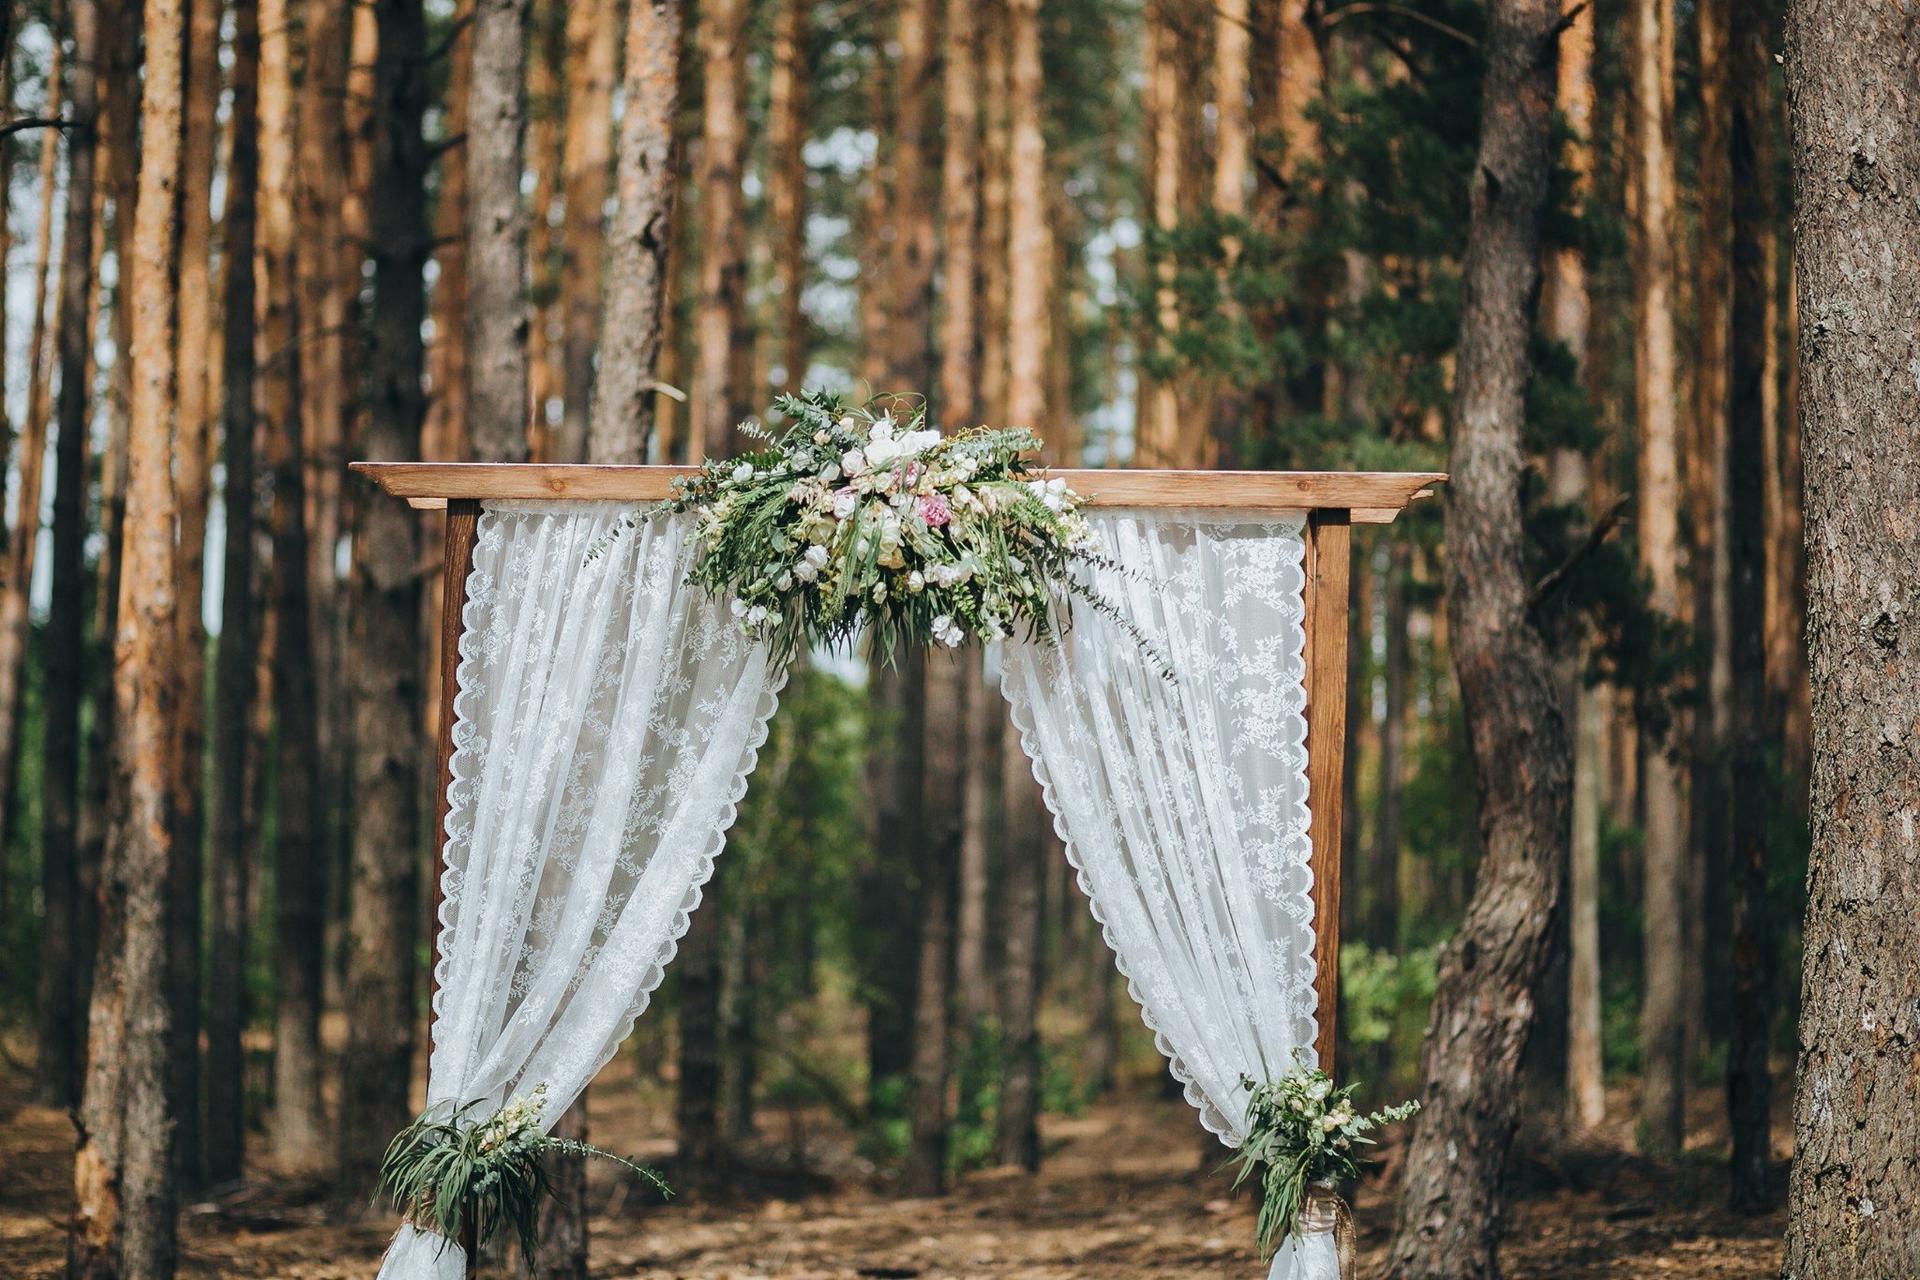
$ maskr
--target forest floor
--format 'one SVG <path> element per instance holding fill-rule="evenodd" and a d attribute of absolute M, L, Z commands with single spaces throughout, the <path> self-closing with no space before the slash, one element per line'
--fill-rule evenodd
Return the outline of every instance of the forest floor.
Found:
<path fill-rule="evenodd" d="M 855 1280 L 859 1277 L 1158 1278 L 1257 1276 L 1249 1198 L 1229 1196 L 1226 1176 L 1212 1172 L 1218 1147 L 1205 1157 L 1190 1110 L 1144 1087 L 1071 1116 L 1047 1118 L 1043 1171 L 969 1173 L 942 1199 L 896 1199 L 876 1189 L 848 1144 L 824 1117 L 768 1112 L 749 1172 L 716 1190 L 688 1191 L 665 1207 L 604 1166 L 596 1167 L 592 1189 L 592 1264 L 595 1277 L 694 1280 Z M 1743 1219 L 1724 1210 L 1724 1136 L 1714 1132 L 1713 1091 L 1701 1090 L 1699 1122 L 1683 1160 L 1655 1165 L 1628 1153 L 1629 1122 L 1621 1119 L 1578 1147 L 1521 1159 L 1501 1261 L 1508 1280 L 1617 1280 L 1668 1277 L 1758 1280 L 1779 1270 L 1783 1214 Z M 181 1274 L 187 1277 L 284 1277 L 302 1280 L 363 1280 L 373 1274 L 391 1225 L 383 1214 L 349 1223 L 337 1195 L 263 1172 L 244 1187 L 185 1208 Z M 0 1063 L 0 1278 L 34 1280 L 61 1275 L 71 1182 L 72 1128 L 66 1114 L 26 1103 L 26 1082 L 16 1064 Z M 595 1083 L 592 1136 L 604 1146 L 665 1164 L 671 1157 L 669 1109 L 617 1062 Z M 1364 1275 L 1378 1274 L 1393 1214 L 1391 1171 L 1364 1184 L 1358 1197 Z M 1609 1100 L 1616 1115 L 1630 1115 L 1631 1094 L 1622 1090 Z M 497 1263 L 481 1273 L 505 1277 L 515 1270 Z"/>

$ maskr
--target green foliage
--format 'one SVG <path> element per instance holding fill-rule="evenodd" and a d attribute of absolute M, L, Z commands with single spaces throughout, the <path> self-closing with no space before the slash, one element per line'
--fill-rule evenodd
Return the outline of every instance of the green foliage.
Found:
<path fill-rule="evenodd" d="M 1417 1072 L 1406 1069 L 1418 1061 L 1431 1001 L 1436 987 L 1440 946 L 1436 942 L 1401 952 L 1371 947 L 1362 942 L 1344 942 L 1340 952 L 1341 1031 L 1346 1041 L 1359 1048 L 1375 1050 L 1374 1059 L 1400 1065 L 1393 1081 L 1381 1082 L 1404 1090 L 1417 1085 Z"/>
<path fill-rule="evenodd" d="M 481 1100 L 470 1101 L 456 1108 L 430 1108 L 394 1137 L 383 1159 L 378 1190 L 416 1226 L 457 1242 L 470 1225 L 476 1247 L 482 1247 L 504 1228 L 515 1236 L 524 1257 L 531 1260 L 537 1255 L 539 1206 L 552 1191 L 546 1161 L 557 1156 L 592 1156 L 610 1160 L 642 1176 L 664 1196 L 671 1190 L 657 1172 L 588 1143 L 549 1136 L 539 1127 L 547 1098 L 544 1082 L 477 1124 L 466 1122 Z"/>
<path fill-rule="evenodd" d="M 1338 1184 L 1358 1176 L 1358 1148 L 1374 1144 L 1368 1134 L 1375 1128 L 1409 1118 L 1420 1109 L 1417 1100 L 1362 1115 L 1352 1102 L 1355 1083 L 1335 1088 L 1326 1072 L 1301 1066 L 1275 1080 L 1260 1084 L 1245 1076 L 1241 1083 L 1250 1091 L 1245 1140 L 1228 1164 L 1236 1167 L 1234 1189 L 1257 1177 L 1263 1193 L 1256 1224 L 1256 1236 L 1263 1258 L 1270 1257 L 1282 1239 L 1296 1229 L 1310 1183 Z"/>
<path fill-rule="evenodd" d="M 734 615 L 784 663 L 811 646 L 848 649 L 863 635 L 874 652 L 892 655 L 902 644 L 958 646 L 967 637 L 997 638 L 1018 629 L 1035 636 L 1056 636 L 1066 625 L 1059 606 L 1070 592 L 1126 626 L 1117 609 L 1070 575 L 1075 564 L 1102 562 L 1076 500 L 1062 482 L 1032 475 L 1024 457 L 1041 446 L 1030 431 L 978 428 L 947 437 L 927 426 L 923 407 L 901 400 L 899 420 L 889 406 L 851 405 L 830 392 L 779 397 L 775 408 L 792 423 L 768 448 L 735 459 L 711 461 L 692 479 L 678 480 L 669 508 L 698 514 L 701 550 L 689 577 L 710 592 L 732 594 Z"/>

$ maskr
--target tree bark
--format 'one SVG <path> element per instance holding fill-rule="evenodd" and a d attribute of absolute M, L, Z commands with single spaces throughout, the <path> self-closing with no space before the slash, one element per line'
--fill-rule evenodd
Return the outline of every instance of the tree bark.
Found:
<path fill-rule="evenodd" d="M 1011 135 L 1009 161 L 1008 424 L 1044 431 L 1053 423 L 1045 398 L 1044 377 L 1049 346 L 1048 297 L 1053 271 L 1045 201 L 1048 181 L 1042 119 L 1043 76 L 1038 0 L 1009 0 L 1009 110 Z M 1064 415 L 1067 406 L 1053 407 Z"/>
<path fill-rule="evenodd" d="M 92 302 L 96 292 L 92 261 L 95 154 L 99 142 L 95 74 L 99 41 L 95 0 L 69 0 L 67 10 L 75 58 L 66 75 L 69 104 L 67 197 L 63 218 L 59 298 L 55 328 L 59 377 L 51 549 L 52 591 L 46 628 L 46 693 L 42 772 L 42 883 L 44 919 L 38 1004 L 39 1056 L 35 1090 L 38 1101 L 65 1107 L 79 1101 L 77 1084 L 85 1057 L 83 975 L 91 963 L 82 930 L 83 899 L 78 865 L 77 816 L 85 586 L 84 544 Z"/>
<path fill-rule="evenodd" d="M 943 224 L 941 279 L 939 415 L 950 432 L 971 425 L 979 411 L 974 392 L 978 382 L 976 284 L 978 256 L 980 107 L 978 93 L 977 25 L 970 0 L 947 0 L 943 82 L 941 201 Z"/>
<path fill-rule="evenodd" d="M 356 503 L 352 599 L 353 699 L 353 900 L 346 960 L 348 1041 L 341 1075 L 340 1170 L 349 1187 L 372 1186 L 388 1139 L 410 1118 L 409 1080 L 417 1020 L 415 983 L 422 779 L 413 743 L 423 695 L 418 665 L 409 658 L 421 648 L 421 552 L 413 513 L 397 502 L 366 500 Z M 374 273 L 368 354 L 368 418 L 359 452 L 371 460 L 405 460 L 418 456 L 424 416 L 424 271 L 432 243 L 425 219 L 428 154 L 422 127 L 428 98 L 425 21 L 420 0 L 386 0 L 376 9 L 379 26 L 374 76 L 376 135 L 368 207 Z"/>
<path fill-rule="evenodd" d="M 467 142 L 472 64 L 471 6 L 466 2 L 456 4 L 453 19 L 456 24 L 447 46 L 448 78 L 445 93 L 438 189 L 434 218 L 436 280 L 429 303 L 433 337 L 428 354 L 431 395 L 422 443 L 423 457 L 434 460 L 463 460 L 471 455 L 471 438 L 467 410 L 467 366 L 466 353 L 468 298 L 467 244 L 469 171 Z M 426 587 L 426 608 L 435 618 L 440 592 L 431 578 Z M 427 688 L 435 687 L 433 669 L 438 647 L 429 647 Z M 437 628 L 426 626 L 422 634 L 437 634 Z"/>
<path fill-rule="evenodd" d="M 5 549 L 4 582 L 0 582 L 0 839 L 9 848 L 18 817 L 21 690 L 30 646 L 30 602 L 32 573 L 39 537 L 43 474 L 50 416 L 47 317 L 61 130 L 45 129 L 42 134 L 38 170 L 39 205 L 32 272 L 33 311 L 27 353 L 28 377 L 26 416 L 14 447 L 19 484 L 14 523 Z M 55 25 L 48 62 L 45 115 L 56 119 L 62 114 L 63 80 L 63 35 Z M 0 887 L 0 905 L 6 901 L 5 889 Z"/>
<path fill-rule="evenodd" d="M 645 462 L 654 422 L 655 381 L 660 356 L 677 176 L 674 122 L 678 111 L 682 14 L 681 0 L 634 0 L 629 7 L 623 92 L 625 103 L 616 162 L 618 204 L 611 228 L 599 365 L 592 414 L 590 454 L 596 461 Z"/>
<path fill-rule="evenodd" d="M 1037 1018 L 1043 983 L 1043 863 L 1048 853 L 1047 820 L 1039 786 L 1017 734 L 1008 733 L 1003 738 L 1002 841 L 999 999 L 1002 1073 L 996 1140 L 996 1155 L 1001 1166 L 1018 1166 L 1037 1172 L 1041 1156 L 1038 1133 L 1040 1039 Z"/>
<path fill-rule="evenodd" d="M 1677 232 L 1673 143 L 1673 0 L 1634 0 L 1631 19 L 1632 143 L 1636 401 L 1639 436 L 1636 512 L 1640 565 L 1650 584 L 1649 606 L 1672 617 L 1680 616 L 1678 513 L 1682 505 L 1678 456 L 1679 443 L 1674 242 Z M 1644 816 L 1642 1058 L 1639 1141 L 1648 1154 L 1675 1155 L 1684 1139 L 1686 962 L 1686 813 L 1679 772 L 1660 736 L 1643 728 L 1641 793 Z"/>
<path fill-rule="evenodd" d="M 263 0 L 260 9 L 261 248 L 267 298 L 261 332 L 265 355 L 260 379 L 272 492 L 272 605 L 275 629 L 271 660 L 277 821 L 274 848 L 274 1107 L 270 1132 L 273 1156 L 284 1169 L 311 1171 L 326 1167 L 333 1154 L 321 1096 L 322 1054 L 319 1033 L 323 971 L 322 817 L 314 770 L 319 754 L 309 600 L 309 556 L 302 415 L 304 353 L 300 340 L 294 52 L 285 0 Z"/>
<path fill-rule="evenodd" d="M 811 337 L 803 303 L 808 274 L 807 245 L 807 169 L 804 148 L 808 133 L 809 89 L 813 66 L 810 52 L 812 37 L 808 0 L 781 0 L 775 18 L 769 94 L 769 159 L 767 216 L 772 236 L 773 292 L 777 301 L 781 359 L 778 385 L 795 394 L 803 388 L 808 364 Z M 971 23 L 971 9 L 960 21 Z"/>
<path fill-rule="evenodd" d="M 897 665 L 888 665 L 880 653 L 869 655 L 871 746 L 866 763 L 871 858 L 858 889 L 865 945 L 861 956 L 867 1009 L 869 1110 L 884 1114 L 899 1103 L 893 1090 L 910 1068 L 918 949 L 911 853 L 920 843 L 926 683 L 922 671 L 923 653 L 911 649 L 896 656 Z"/>
<path fill-rule="evenodd" d="M 255 699 L 255 413 L 255 201 L 259 169 L 257 82 L 260 52 L 257 0 L 235 0 L 230 86 L 232 111 L 223 220 L 224 259 L 222 371 L 222 454 L 225 472 L 221 634 L 216 663 L 208 902 L 211 912 L 207 987 L 204 1157 L 208 1178 L 215 1186 L 239 1179 L 243 1169 L 246 1100 L 242 1038 L 247 1019 L 245 990 L 252 838 L 249 828 L 248 751 Z"/>
<path fill-rule="evenodd" d="M 527 349 L 529 318 L 526 291 L 528 216 L 520 191 L 526 128 L 527 97 L 524 75 L 530 0 L 475 0 L 466 151 L 469 207 L 467 229 L 467 396 L 473 452 L 478 459 L 506 462 L 524 461 L 528 455 L 529 375 Z"/>
<path fill-rule="evenodd" d="M 967 714 L 965 668 L 975 654 L 932 654 L 925 663 L 925 731 L 928 735 L 920 800 L 922 815 L 921 836 L 916 848 L 919 934 L 909 1108 L 911 1137 L 901 1177 L 901 1191 L 908 1196 L 938 1195 L 945 1192 L 949 1126 L 948 1099 L 954 921 L 954 888 L 963 828 L 964 759 L 960 753 L 940 745 L 965 740 Z"/>
<path fill-rule="evenodd" d="M 1772 6 L 1765 0 L 1738 0 L 1732 22 L 1730 144 L 1732 279 L 1730 324 L 1731 402 L 1724 449 L 1728 489 L 1729 632 L 1730 862 L 1732 956 L 1727 1092 L 1732 1144 L 1730 1200 L 1737 1209 L 1760 1212 L 1771 1204 L 1771 1096 L 1769 1028 L 1773 1001 L 1771 930 L 1767 920 L 1768 815 L 1778 809 L 1768 755 L 1766 440 L 1772 431 L 1769 354 L 1773 344 L 1771 239 L 1775 223 L 1773 137 L 1778 115 L 1771 91 Z"/>
<path fill-rule="evenodd" d="M 171 1009 L 166 986 L 171 815 L 176 584 L 172 436 L 176 389 L 175 307 L 187 14 L 179 0 L 147 0 L 144 14 L 146 58 L 140 115 L 143 142 L 128 283 L 134 300 L 125 566 L 114 640 L 114 687 L 119 731 L 113 745 L 116 806 L 103 867 L 103 968 L 93 990 L 91 1047 L 74 1175 L 78 1210 L 69 1259 L 70 1276 L 171 1277 L 176 1259 L 173 1117 L 168 1094 Z"/>
<path fill-rule="evenodd" d="M 1008 235 L 1011 129 L 1008 105 L 1008 57 L 1007 8 L 1000 2 L 984 8 L 979 27 L 979 56 L 982 99 L 982 131 L 980 197 L 979 303 L 980 365 L 976 400 L 979 412 L 988 423 L 1006 424 L 1008 303 L 1011 270 Z M 998 772 L 997 754 L 988 766 Z"/>
<path fill-rule="evenodd" d="M 966 750 L 962 805 L 962 833 L 956 891 L 955 956 L 955 1026 L 963 1045 L 994 1011 L 994 993 L 989 979 L 988 942 L 991 875 L 990 852 L 996 841 L 994 829 L 1004 722 L 1006 718 L 1005 702 L 998 689 L 988 682 L 978 662 L 968 672 Z"/>
<path fill-rule="evenodd" d="M 1920 138 L 1910 126 L 1912 14 L 1890 5 L 1820 5 L 1794 0 L 1788 8 L 1787 80 L 1792 117 L 1800 335 L 1800 413 L 1804 433 L 1813 727 L 1812 824 L 1795 1108 L 1795 1155 L 1784 1276 L 1796 1280 L 1843 1276 L 1871 1280 L 1911 1274 L 1920 1249 L 1920 1091 L 1912 1061 L 1920 1035 L 1920 949 L 1914 927 L 1920 896 L 1910 832 L 1920 761 L 1914 738 L 1914 696 L 1920 684 L 1920 641 L 1908 608 L 1920 589 L 1920 471 L 1916 471 L 1920 391 L 1912 375 L 1920 316 L 1920 214 L 1910 196 L 1920 178 Z"/>
<path fill-rule="evenodd" d="M 745 267 L 741 191 L 744 138 L 745 0 L 710 0 L 699 9 L 697 36 L 704 78 L 699 184 L 700 253 L 697 334 L 691 408 L 690 461 L 732 454 L 737 409 L 732 397 L 736 313 L 744 304 Z"/>
<path fill-rule="evenodd" d="M 1455 378 L 1455 407 L 1446 526 L 1449 639 L 1475 765 L 1482 856 L 1464 921 L 1442 957 L 1423 1065 L 1423 1112 L 1414 1131 L 1387 1270 L 1397 1280 L 1433 1277 L 1493 1277 L 1507 1153 L 1518 1121 L 1518 1076 L 1561 884 L 1570 795 L 1570 751 L 1547 643 L 1530 621 L 1522 514 L 1523 432 L 1543 215 L 1547 203 L 1558 7 L 1549 0 L 1496 0 L 1489 7 L 1478 149 L 1463 277 L 1464 307 Z"/>
<path fill-rule="evenodd" d="M 596 345 L 599 339 L 606 239 L 605 210 L 612 165 L 612 102 L 620 33 L 615 6 L 606 0 L 589 0 L 568 6 L 565 29 L 568 76 L 567 114 L 562 147 L 562 170 L 565 207 L 560 274 L 563 408 L 554 443 L 555 460 L 578 461 L 587 456 Z"/>
<path fill-rule="evenodd" d="M 1173 47 L 1177 38 L 1169 24 L 1165 0 L 1157 0 L 1146 7 L 1146 111 L 1148 122 L 1148 205 L 1154 231 L 1164 238 L 1176 228 L 1180 219 L 1182 140 L 1180 135 L 1179 78 Z M 1141 420 L 1137 435 L 1135 462 L 1143 466 L 1179 466 L 1180 403 L 1172 375 L 1155 377 L 1143 386 Z M 1156 266 L 1155 316 L 1149 341 L 1163 359 L 1172 358 L 1167 348 L 1179 322 L 1175 288 L 1176 266 L 1161 248 Z"/>

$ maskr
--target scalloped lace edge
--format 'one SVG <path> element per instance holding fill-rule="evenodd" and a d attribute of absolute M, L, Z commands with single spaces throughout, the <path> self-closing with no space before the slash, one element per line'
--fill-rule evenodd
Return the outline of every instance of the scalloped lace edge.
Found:
<path fill-rule="evenodd" d="M 633 1006 L 598 1065 L 604 1067 L 628 1038 L 677 955 L 679 943 L 690 928 L 692 913 L 698 909 L 744 798 L 790 672 L 785 665 L 777 671 L 769 670 L 743 753 L 720 816 L 697 863 L 686 900 L 672 918 L 653 961 L 635 993 Z M 478 623 L 486 602 L 475 597 L 474 584 L 485 575 L 476 557 L 468 578 L 459 643 L 454 706 L 454 748 L 449 765 L 449 803 L 442 830 L 449 841 L 460 809 L 451 799 L 454 786 L 469 779 L 475 748 L 461 744 L 460 725 L 470 723 L 472 684 L 477 674 Z M 450 973 L 449 947 L 454 927 L 451 915 L 459 877 L 450 862 L 440 870 L 441 901 L 437 915 L 436 959 L 428 1045 L 430 1056 Z M 495 526 L 497 518 L 490 504 L 482 509 L 475 545 Z"/>
<path fill-rule="evenodd" d="M 1077 881 L 1145 1026 L 1153 1034 L 1155 1046 L 1167 1061 L 1170 1074 L 1181 1084 L 1184 1098 L 1194 1107 L 1204 1128 L 1229 1148 L 1239 1148 L 1243 1139 L 1232 1127 L 1232 1123 L 1206 1096 L 1167 1035 L 1138 984 L 1106 918 L 1060 804 L 1033 727 L 1030 700 L 1014 692 L 1003 661 L 998 671 L 998 682 L 1020 741 Z M 1293 772 L 1304 795 L 1308 794 L 1305 700 L 1306 696 L 1304 600 L 1289 600 L 1286 613 L 1300 624 L 1297 643 L 1288 643 L 1288 656 L 1299 671 L 1303 713 L 1297 742 L 1299 765 Z M 1296 959 L 1303 960 L 1308 977 L 1303 1003 L 1308 1033 L 1306 1050 L 1315 1052 L 1319 1033 L 1316 938 L 1309 922 L 1304 950 Z M 1294 858 L 1301 885 L 1297 901 L 1305 905 L 1307 921 L 1312 921 L 1314 880 L 1310 839 L 1301 843 L 1305 855 Z M 1292 561 L 1301 568 L 1304 587 L 1304 539 L 1301 529 L 1290 527 L 1288 537 L 1300 554 Z M 1310 832 L 1310 812 L 1305 800 L 1300 803 L 1301 830 Z"/>

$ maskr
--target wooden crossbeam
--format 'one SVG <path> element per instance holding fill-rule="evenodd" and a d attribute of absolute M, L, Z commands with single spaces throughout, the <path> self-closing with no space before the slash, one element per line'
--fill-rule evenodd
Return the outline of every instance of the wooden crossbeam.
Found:
<path fill-rule="evenodd" d="M 1062 477 L 1093 506 L 1259 511 L 1345 509 L 1355 523 L 1389 524 L 1408 504 L 1431 493 L 1429 486 L 1445 479 L 1444 473 L 1058 469 L 1047 474 Z M 451 500 L 523 499 L 657 501 L 670 497 L 673 479 L 695 473 L 695 468 L 678 466 L 570 465 L 478 463 L 354 463 L 350 465 L 389 493 L 421 508 L 442 508 Z"/>

